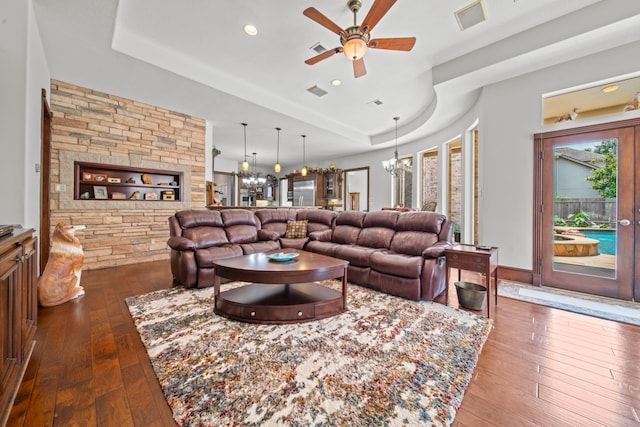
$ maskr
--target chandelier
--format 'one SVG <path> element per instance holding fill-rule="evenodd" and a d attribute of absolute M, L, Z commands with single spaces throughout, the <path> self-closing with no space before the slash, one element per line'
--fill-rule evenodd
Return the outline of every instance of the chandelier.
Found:
<path fill-rule="evenodd" d="M 410 168 L 410 161 L 407 159 L 399 160 L 398 156 L 397 143 L 397 135 L 398 123 L 399 117 L 394 117 L 395 123 L 395 146 L 394 157 L 388 160 L 382 161 L 383 168 L 388 172 L 394 177 L 397 177 Z"/>
<path fill-rule="evenodd" d="M 240 171 L 239 174 L 242 183 L 242 187 L 252 189 L 254 189 L 265 184 L 266 180 L 262 173 L 256 172 L 256 154 L 257 153 L 253 152 L 253 170 L 250 172 L 244 171 Z"/>

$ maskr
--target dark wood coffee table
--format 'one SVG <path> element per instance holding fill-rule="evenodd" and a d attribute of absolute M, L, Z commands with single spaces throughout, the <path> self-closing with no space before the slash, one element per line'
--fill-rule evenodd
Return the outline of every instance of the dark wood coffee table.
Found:
<path fill-rule="evenodd" d="M 279 262 L 270 260 L 267 255 L 283 251 L 274 251 L 215 261 L 214 293 L 215 297 L 215 313 L 237 320 L 256 323 L 300 323 L 328 317 L 344 312 L 347 307 L 347 261 L 305 251 L 287 249 L 286 253 L 295 252 L 300 255 L 291 261 Z M 240 281 L 255 282 L 244 286 L 220 292 L 220 278 Z M 342 277 L 342 293 L 314 282 Z"/>

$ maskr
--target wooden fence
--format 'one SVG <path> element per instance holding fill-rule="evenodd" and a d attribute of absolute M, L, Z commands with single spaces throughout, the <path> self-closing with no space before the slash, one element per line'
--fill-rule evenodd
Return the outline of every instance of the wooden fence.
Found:
<path fill-rule="evenodd" d="M 579 212 L 585 212 L 592 221 L 599 225 L 606 224 L 611 227 L 615 227 L 616 221 L 616 199 L 594 198 L 587 198 L 583 199 L 579 198 L 570 198 L 566 199 L 554 200 L 554 215 L 567 220 L 570 214 L 575 214 Z"/>

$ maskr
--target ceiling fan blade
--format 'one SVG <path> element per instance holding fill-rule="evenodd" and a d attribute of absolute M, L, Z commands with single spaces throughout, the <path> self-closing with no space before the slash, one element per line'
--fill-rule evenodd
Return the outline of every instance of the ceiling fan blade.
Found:
<path fill-rule="evenodd" d="M 368 13 L 364 19 L 360 27 L 365 34 L 370 32 L 380 20 L 388 11 L 395 3 L 398 0 L 375 0 L 375 1 Z"/>
<path fill-rule="evenodd" d="M 304 15 L 333 32 L 339 35 L 343 34 L 344 30 L 316 9 L 311 6 L 303 11 L 303 15 Z"/>
<path fill-rule="evenodd" d="M 361 58 L 353 62 L 354 76 L 356 78 L 366 75 L 366 69 L 365 64 L 363 58 Z"/>
<path fill-rule="evenodd" d="M 416 41 L 416 37 L 406 37 L 404 38 L 384 38 L 374 39 L 369 42 L 368 47 L 372 48 L 381 49 L 396 50 L 405 51 L 409 51 L 413 48 Z"/>
<path fill-rule="evenodd" d="M 320 54 L 306 60 L 304 62 L 309 65 L 313 65 L 319 62 L 332 56 L 337 53 L 341 52 L 343 48 L 337 48 L 329 50 L 328 50 Z"/>

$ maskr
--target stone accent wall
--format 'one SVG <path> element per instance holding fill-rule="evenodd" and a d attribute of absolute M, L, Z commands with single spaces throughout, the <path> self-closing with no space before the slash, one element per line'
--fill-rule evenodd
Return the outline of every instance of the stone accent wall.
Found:
<path fill-rule="evenodd" d="M 169 250 L 166 244 L 169 235 L 167 218 L 179 209 L 200 208 L 205 206 L 205 120 L 143 103 L 58 81 L 51 80 L 51 108 L 53 112 L 51 183 L 51 226 L 61 221 L 76 225 L 86 225 L 86 230 L 78 235 L 85 252 L 84 269 L 89 270 L 128 264 L 133 264 L 169 258 Z M 76 161 L 121 165 L 144 168 L 180 171 L 184 174 L 184 199 L 178 202 L 74 200 L 74 165 Z"/>

